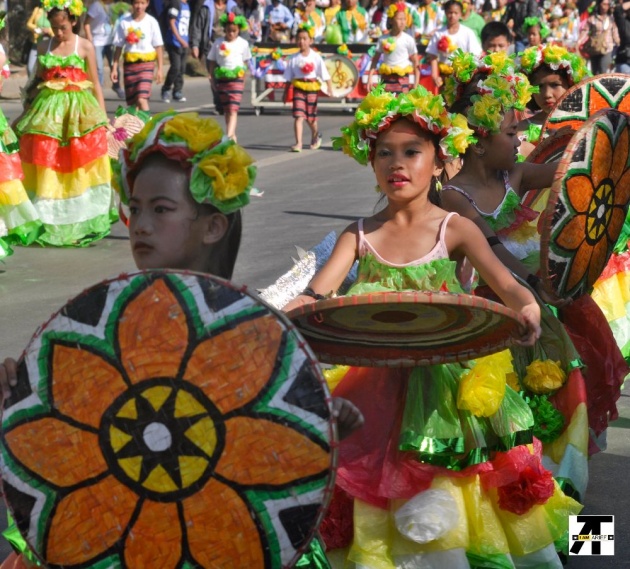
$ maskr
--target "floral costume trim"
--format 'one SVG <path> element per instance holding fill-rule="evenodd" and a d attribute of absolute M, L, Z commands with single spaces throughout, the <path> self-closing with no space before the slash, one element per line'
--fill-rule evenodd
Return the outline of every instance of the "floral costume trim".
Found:
<path fill-rule="evenodd" d="M 128 63 L 145 62 L 151 62 L 157 60 L 157 53 L 154 51 L 150 51 L 152 52 L 138 53 L 124 52 L 124 61 Z"/>
<path fill-rule="evenodd" d="M 591 75 L 583 59 L 577 54 L 569 52 L 566 48 L 556 45 L 546 45 L 544 46 L 537 46 L 528 48 L 519 54 L 519 60 L 520 70 L 529 77 L 539 68 L 544 65 L 555 71 L 562 71 L 566 72 L 570 86 Z"/>
<path fill-rule="evenodd" d="M 396 120 L 403 117 L 417 124 L 423 129 L 439 137 L 439 154 L 442 159 L 452 159 L 464 153 L 469 144 L 474 143 L 473 131 L 469 129 L 464 116 L 447 112 L 441 96 L 431 94 L 422 86 L 417 87 L 407 93 L 396 95 L 385 90 L 383 85 L 378 85 L 362 101 L 355 114 L 355 121 L 348 126 L 341 129 L 342 137 L 333 137 L 333 146 L 337 149 L 341 149 L 364 166 L 370 160 L 376 138 L 380 132 L 388 128 Z"/>
<path fill-rule="evenodd" d="M 402 67 L 403 66 L 391 66 L 383 62 L 379 67 L 379 74 L 384 75 L 397 75 L 403 77 L 407 76 L 413 72 L 413 66 L 410 65 Z"/>
<path fill-rule="evenodd" d="M 244 78 L 247 69 L 243 66 L 238 66 L 237 68 L 231 69 L 224 67 L 217 67 L 214 72 L 215 78 L 220 79 L 240 79 Z"/>

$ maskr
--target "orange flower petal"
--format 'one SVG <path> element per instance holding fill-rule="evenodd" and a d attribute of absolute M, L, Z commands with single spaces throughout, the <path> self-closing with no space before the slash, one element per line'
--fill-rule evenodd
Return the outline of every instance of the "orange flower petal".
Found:
<path fill-rule="evenodd" d="M 268 484 L 273 485 L 285 484 L 295 480 L 319 474 L 330 467 L 330 457 L 326 451 L 303 435 L 292 429 L 271 421 L 246 417 L 235 417 L 226 421 L 225 448 L 216 468 L 218 474 L 228 479 L 244 485 Z"/>
<path fill-rule="evenodd" d="M 107 465 L 100 450 L 97 434 L 80 429 L 56 418 L 47 417 L 19 425 L 5 433 L 5 440 L 11 452 L 24 466 L 44 479 L 59 487 L 69 487 L 105 472 Z"/>
<path fill-rule="evenodd" d="M 608 224 L 606 228 L 607 236 L 611 241 L 616 243 L 622 230 L 626 217 L 622 208 L 618 207 L 614 207 L 611 212 L 611 216 Z"/>
<path fill-rule="evenodd" d="M 556 244 L 569 251 L 573 251 L 577 249 L 585 239 L 586 233 L 586 215 L 575 215 L 564 227 L 560 233 L 556 238 Z"/>
<path fill-rule="evenodd" d="M 569 290 L 573 289 L 581 280 L 585 275 L 589 267 L 593 251 L 593 249 L 585 240 L 577 251 L 571 264 L 569 278 L 568 276 L 566 288 Z"/>
<path fill-rule="evenodd" d="M 146 499 L 143 504 L 138 518 L 132 527 L 125 543 L 125 563 L 127 567 L 159 567 L 163 569 L 169 569 L 177 567 L 182 553 L 182 532 L 176 503 L 160 503 Z"/>
<path fill-rule="evenodd" d="M 566 192 L 571 204 L 577 213 L 585 213 L 590 203 L 593 192 L 593 187 L 591 179 L 584 175 L 576 175 L 569 178 L 566 183 Z"/>
<path fill-rule="evenodd" d="M 177 299 L 161 278 L 150 285 L 128 304 L 121 317 L 118 330 L 121 353 L 121 360 L 132 382 L 136 383 L 152 377 L 175 377 L 179 370 L 188 342 L 188 327 L 184 312 Z"/>
<path fill-rule="evenodd" d="M 610 140 L 608 134 L 601 128 L 596 131 L 596 142 L 591 157 L 592 164 L 591 175 L 593 188 L 597 188 L 602 180 L 609 177 L 612 160 L 612 150 Z"/>
<path fill-rule="evenodd" d="M 283 331 L 275 317 L 269 315 L 243 322 L 233 328 L 203 342 L 198 345 L 191 356 L 184 375 L 185 379 L 202 389 L 219 410 L 224 414 L 246 404 L 257 396 L 263 386 L 267 383 L 276 364 Z M 234 356 L 234 347 L 238 342 L 240 355 L 238 361 Z"/>
<path fill-rule="evenodd" d="M 614 195 L 614 204 L 619 206 L 623 206 L 630 201 L 630 169 L 627 169 L 615 186 Z"/>
<path fill-rule="evenodd" d="M 78 489 L 61 500 L 54 511 L 46 546 L 46 559 L 49 564 L 68 566 L 86 562 L 100 555 L 114 545 L 124 533 L 137 505 L 138 496 L 112 476 L 108 476 L 98 483 Z"/>
<path fill-rule="evenodd" d="M 182 501 L 189 549 L 197 565 L 204 567 L 229 567 L 233 569 L 256 569 L 264 567 L 264 557 L 260 535 L 252 516 L 242 499 L 234 490 L 214 479 L 210 479 L 203 489 L 193 496 Z"/>
<path fill-rule="evenodd" d="M 629 141 L 628 128 L 624 128 L 620 136 L 614 149 L 614 155 L 612 159 L 612 163 L 610 173 L 610 177 L 613 181 L 613 184 L 617 184 L 625 169 L 628 161 Z"/>
<path fill-rule="evenodd" d="M 102 416 L 105 411 L 118 396 L 128 388 L 118 371 L 100 357 L 86 350 L 58 344 L 53 344 L 53 374 L 52 387 L 54 403 L 61 413 L 79 422 L 99 429 Z M 81 389 L 76 387 L 86 382 L 90 381 L 90 389 Z"/>
<path fill-rule="evenodd" d="M 602 237 L 593 248 L 593 252 L 588 274 L 588 280 L 592 285 L 599 278 L 605 266 L 607 260 L 606 255 L 608 243 L 606 236 Z"/>

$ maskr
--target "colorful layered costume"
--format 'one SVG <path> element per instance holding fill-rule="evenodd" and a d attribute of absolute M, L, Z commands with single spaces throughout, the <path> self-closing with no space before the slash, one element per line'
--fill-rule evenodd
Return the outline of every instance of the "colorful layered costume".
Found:
<path fill-rule="evenodd" d="M 30 201 L 24 188 L 22 180 L 24 176 L 21 163 L 17 138 L 10 127 L 4 114 L 0 110 L 0 259 L 12 253 L 11 244 L 28 245 L 36 239 L 40 232 L 41 226 L 37 212 Z"/>
<path fill-rule="evenodd" d="M 561 567 L 554 543 L 565 539 L 569 514 L 576 514 L 582 506 L 565 495 L 541 461 L 541 444 L 532 435 L 534 420 L 528 404 L 506 383 L 514 373 L 510 353 L 506 351 L 465 364 L 443 364 L 412 369 L 351 368 L 335 389 L 333 395 L 348 398 L 362 410 L 366 425 L 340 444 L 337 485 L 354 500 L 354 536 L 348 559 L 363 566 L 378 569 L 410 566 L 457 569 L 484 567 L 512 568 L 527 563 L 540 569 Z M 384 260 L 370 244 L 359 222 L 359 277 L 348 294 L 413 290 L 464 292 L 464 268 L 451 261 L 443 238 L 451 213 L 444 220 L 434 249 L 422 259 L 400 266 Z M 332 515 L 322 527 L 327 544 L 343 545 L 343 536 L 338 535 L 346 513 L 333 499 Z"/>
<path fill-rule="evenodd" d="M 36 241 L 43 245 L 66 246 L 86 245 L 109 234 L 111 223 L 117 219 L 111 182 L 111 174 L 107 151 L 106 128 L 107 118 L 91 91 L 91 83 L 88 79 L 85 60 L 79 56 L 75 46 L 75 52 L 68 56 L 58 56 L 48 52 L 38 57 L 43 81 L 40 90 L 31 107 L 18 123 L 16 129 L 20 138 L 20 151 L 24 172 L 24 185 L 43 225 L 43 232 Z"/>

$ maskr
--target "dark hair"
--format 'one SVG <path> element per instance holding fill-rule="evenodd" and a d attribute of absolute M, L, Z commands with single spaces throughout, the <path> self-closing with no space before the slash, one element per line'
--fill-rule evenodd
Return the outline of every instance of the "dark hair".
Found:
<path fill-rule="evenodd" d="M 455 5 L 459 6 L 460 10 L 463 14 L 464 10 L 462 1 L 458 0 L 448 0 L 443 4 L 442 8 L 444 13 L 450 8 Z"/>
<path fill-rule="evenodd" d="M 78 34 L 79 30 L 79 18 L 71 14 L 70 13 L 68 8 L 58 9 L 60 8 L 53 8 L 47 12 L 47 16 L 49 20 L 53 17 L 59 13 L 65 13 L 68 19 L 72 25 L 72 29 L 73 33 Z"/>
<path fill-rule="evenodd" d="M 459 86 L 455 102 L 448 108 L 449 112 L 466 115 L 466 112 L 472 103 L 471 98 L 478 93 L 478 84 L 480 80 L 484 81 L 487 77 L 487 73 L 475 72 L 471 81 L 462 86 Z"/>
<path fill-rule="evenodd" d="M 556 70 L 552 69 L 549 65 L 544 63 L 537 68 L 531 73 L 527 76 L 530 82 L 533 86 L 532 77 L 541 71 L 543 71 L 548 74 L 556 74 L 565 79 L 570 88 L 571 84 L 571 79 L 568 73 L 564 68 L 560 68 Z M 536 102 L 533 95 L 530 100 L 526 105 L 528 109 L 533 111 L 537 111 L 541 110 L 540 106 Z"/>
<path fill-rule="evenodd" d="M 609 0 L 609 4 L 608 9 L 606 13 L 607 15 L 611 15 L 613 11 L 613 1 Z M 596 0 L 596 13 L 599 14 L 599 10 L 601 6 L 601 4 L 603 0 Z"/>
<path fill-rule="evenodd" d="M 494 22 L 489 22 L 481 29 L 481 42 L 483 46 L 488 41 L 504 35 L 510 44 L 513 42 L 513 34 L 507 25 L 502 22 Z"/>
<path fill-rule="evenodd" d="M 242 230 L 242 215 L 240 209 L 235 212 L 227 215 L 228 227 L 223 237 L 213 245 L 207 265 L 208 272 L 225 279 L 230 280 L 232 277 L 241 242 Z M 211 214 L 220 213 L 218 209 L 211 205 L 207 204 L 199 204 L 199 210 L 200 214 L 210 215 Z"/>

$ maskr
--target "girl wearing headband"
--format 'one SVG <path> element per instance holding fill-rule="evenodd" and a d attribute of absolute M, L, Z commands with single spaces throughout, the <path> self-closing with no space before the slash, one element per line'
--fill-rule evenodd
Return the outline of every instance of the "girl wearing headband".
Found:
<path fill-rule="evenodd" d="M 244 16 L 230 12 L 223 14 L 220 18 L 220 22 L 226 32 L 223 40 L 214 42 L 207 57 L 207 63 L 212 89 L 218 93 L 220 103 L 224 113 L 226 125 L 226 133 L 229 138 L 236 140 L 236 133 L 238 113 L 242 99 L 246 71 L 251 55 L 249 43 L 239 35 L 241 31 L 248 29 L 248 22 Z"/>
<path fill-rule="evenodd" d="M 508 351 L 464 364 L 442 364 L 407 370 L 351 368 L 332 393 L 352 400 L 366 416 L 365 427 L 341 443 L 337 481 L 339 493 L 349 495 L 354 509 L 354 535 L 337 535 L 342 524 L 331 522 L 332 536 L 323 531 L 326 542 L 352 541 L 348 559 L 362 567 L 447 567 L 518 566 L 525 561 L 536 567 L 557 567 L 553 541 L 562 536 L 567 525 L 566 513 L 579 511 L 581 506 L 563 494 L 540 462 L 540 445 L 532 439 L 533 418 L 528 405 L 505 382 L 514 370 Z M 396 97 L 379 86 L 360 104 L 353 121 L 333 143 L 362 164 L 371 164 L 385 205 L 381 211 L 348 227 L 340 237 L 329 261 L 288 309 L 335 292 L 355 260 L 359 260 L 358 279 L 348 294 L 413 290 L 464 292 L 471 286 L 469 260 L 513 309 L 518 310 L 528 323 L 519 341 L 530 346 L 538 338 L 540 312 L 532 294 L 515 280 L 495 256 L 479 229 L 469 220 L 441 209 L 434 202 L 444 162 L 464 153 L 474 139 L 464 116 L 446 112 L 442 97 L 429 94 L 422 86 Z M 345 520 L 343 507 L 333 507 L 334 514 Z"/>
<path fill-rule="evenodd" d="M 76 35 L 73 29 L 84 10 L 81 0 L 44 0 L 42 5 L 47 12 L 54 36 L 41 41 L 38 47 L 38 60 L 33 80 L 26 88 L 26 101 L 24 114 L 16 121 L 16 132 L 20 139 L 20 155 L 24 172 L 24 186 L 32 201 L 43 225 L 43 230 L 37 238 L 39 244 L 57 246 L 84 246 L 109 234 L 111 223 L 117 219 L 107 150 L 106 127 L 108 123 L 101 88 L 98 79 L 94 47 L 89 41 Z"/>

